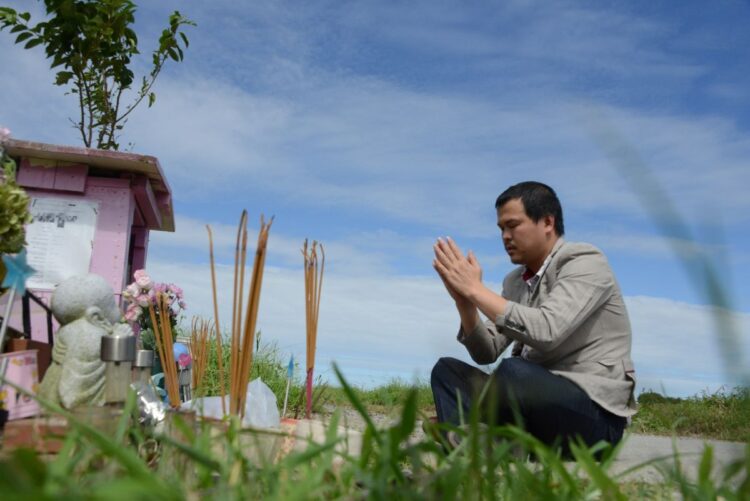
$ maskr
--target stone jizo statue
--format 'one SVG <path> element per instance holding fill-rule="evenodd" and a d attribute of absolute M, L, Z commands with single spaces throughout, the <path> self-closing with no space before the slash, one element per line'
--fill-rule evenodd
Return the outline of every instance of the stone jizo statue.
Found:
<path fill-rule="evenodd" d="M 51 363 L 40 386 L 39 396 L 69 409 L 82 405 L 102 405 L 104 401 L 105 365 L 101 360 L 101 337 L 107 335 L 133 335 L 129 325 L 120 323 L 121 312 L 115 301 L 113 290 L 102 276 L 92 274 L 70 277 L 62 282 L 53 293 L 51 300 L 51 311 L 61 326 L 56 334 Z"/>

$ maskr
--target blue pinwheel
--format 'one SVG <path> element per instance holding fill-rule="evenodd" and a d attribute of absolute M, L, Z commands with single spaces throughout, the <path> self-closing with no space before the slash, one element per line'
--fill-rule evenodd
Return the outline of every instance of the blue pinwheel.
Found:
<path fill-rule="evenodd" d="M 13 303 L 17 293 L 23 295 L 26 290 L 26 282 L 29 277 L 35 273 L 35 270 L 28 265 L 25 248 L 21 252 L 14 256 L 10 255 L 3 255 L 2 260 L 6 269 L 6 275 L 3 280 L 1 287 L 9 289 L 6 309 L 0 329 L 0 351 L 4 345 L 5 336 Z M 4 378 L 5 371 L 5 367 L 1 367 L 0 372 Z"/>
<path fill-rule="evenodd" d="M 27 279 L 35 273 L 34 269 L 28 265 L 27 261 L 26 250 L 24 249 L 16 255 L 3 255 L 2 259 L 7 271 L 2 283 L 2 288 L 9 288 L 22 296 L 25 292 Z"/>

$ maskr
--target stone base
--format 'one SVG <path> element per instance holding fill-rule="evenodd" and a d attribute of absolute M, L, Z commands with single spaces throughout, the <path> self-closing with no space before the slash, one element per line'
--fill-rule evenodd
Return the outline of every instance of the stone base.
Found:
<path fill-rule="evenodd" d="M 281 426 L 284 437 L 279 454 L 279 458 L 291 452 L 301 452 L 307 449 L 311 443 L 320 445 L 326 442 L 326 435 L 329 425 L 321 421 L 304 419 L 303 420 L 288 419 L 282 419 Z M 356 457 L 360 456 L 362 445 L 362 436 L 361 432 L 341 426 L 337 430 L 337 437 L 342 440 L 336 447 L 336 451 L 340 454 Z"/>
<path fill-rule="evenodd" d="M 67 419 L 59 417 L 36 417 L 32 418 L 22 419 L 7 422 L 2 434 L 2 450 L 4 454 L 19 448 L 30 448 L 42 454 L 55 454 L 59 452 L 62 446 L 64 438 L 68 431 Z"/>

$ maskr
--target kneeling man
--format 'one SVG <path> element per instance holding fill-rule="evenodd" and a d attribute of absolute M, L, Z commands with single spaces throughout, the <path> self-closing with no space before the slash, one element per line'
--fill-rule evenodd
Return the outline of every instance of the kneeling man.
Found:
<path fill-rule="evenodd" d="M 635 413 L 633 364 L 631 360 L 631 328 L 620 288 L 603 253 L 590 244 L 565 242 L 562 209 L 556 194 L 550 187 L 538 182 L 523 182 L 509 188 L 496 199 L 497 220 L 505 249 L 514 264 L 521 265 L 504 278 L 502 295 L 498 295 L 483 285 L 480 265 L 471 251 L 465 255 L 451 239 L 439 239 L 434 247 L 435 257 L 433 265 L 455 302 L 461 321 L 458 338 L 477 364 L 492 364 L 513 343 L 512 356 L 503 360 L 491 375 L 453 358 L 441 358 L 433 369 L 431 381 L 438 421 L 459 424 L 461 414 L 467 416 L 472 402 L 487 383 L 491 394 L 485 396 L 485 402 L 493 402 L 493 408 L 486 412 L 499 424 L 521 422 L 527 431 L 548 445 L 560 441 L 566 454 L 568 441 L 580 436 L 588 446 L 602 440 L 614 444 L 621 439 L 627 418 Z M 490 320 L 482 322 L 480 312 Z"/>

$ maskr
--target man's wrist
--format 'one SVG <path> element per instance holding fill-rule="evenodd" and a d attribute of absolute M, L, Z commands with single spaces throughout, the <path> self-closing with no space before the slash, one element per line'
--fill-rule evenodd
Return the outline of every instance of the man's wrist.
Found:
<path fill-rule="evenodd" d="M 466 300 L 473 306 L 477 306 L 479 302 L 481 296 L 485 289 L 486 289 L 481 282 L 470 289 L 465 296 Z"/>
<path fill-rule="evenodd" d="M 471 297 L 469 298 L 478 310 L 482 312 L 487 318 L 494 319 L 497 315 L 505 314 L 505 308 L 507 304 L 507 300 L 500 295 L 496 294 L 486 287 L 483 286 L 475 292 L 473 292 Z"/>
<path fill-rule="evenodd" d="M 475 306 L 473 302 L 467 297 L 465 296 L 461 296 L 457 295 L 454 299 L 456 307 L 460 309 L 463 308 L 474 308 Z"/>

